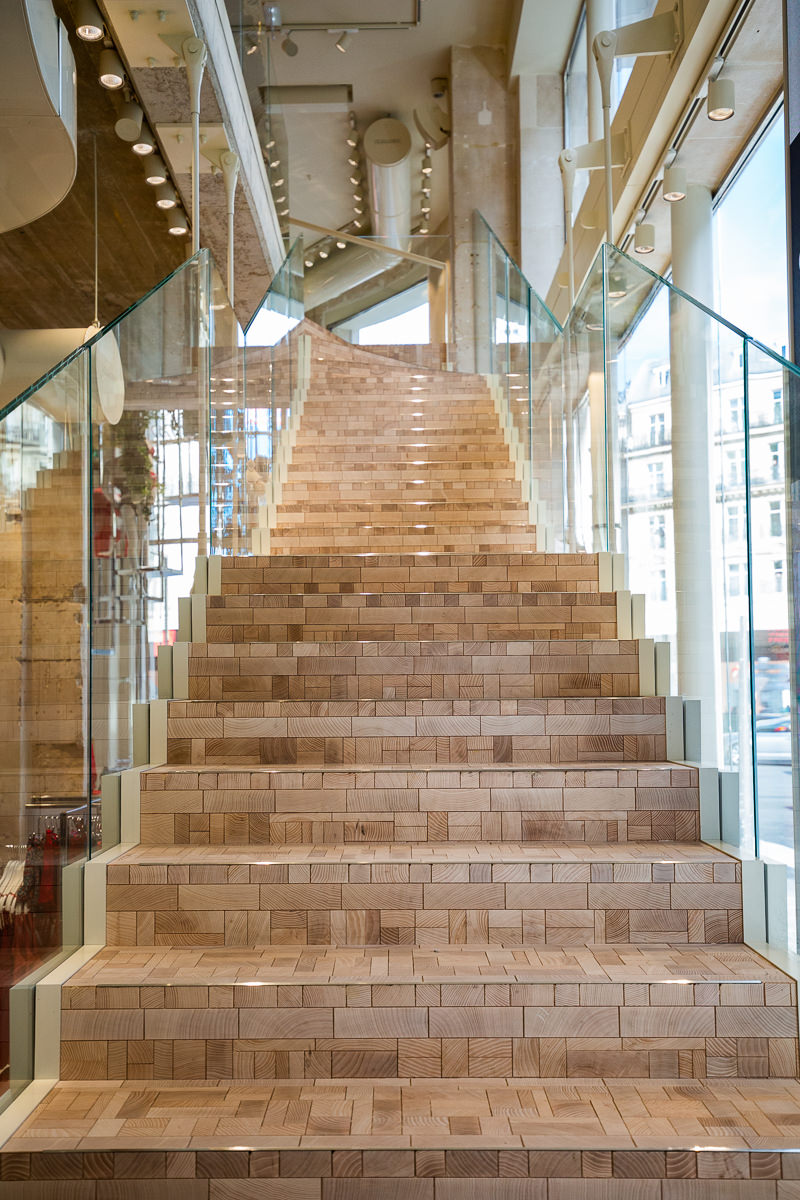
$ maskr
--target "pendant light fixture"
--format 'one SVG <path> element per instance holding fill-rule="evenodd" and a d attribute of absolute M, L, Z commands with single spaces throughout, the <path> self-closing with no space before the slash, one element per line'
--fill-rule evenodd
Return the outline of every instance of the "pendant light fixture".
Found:
<path fill-rule="evenodd" d="M 148 156 L 154 153 L 156 146 L 155 140 L 148 127 L 144 125 L 137 139 L 132 145 L 133 152 L 143 157 Z"/>
<path fill-rule="evenodd" d="M 142 131 L 143 111 L 135 100 L 127 98 L 123 104 L 115 124 L 115 132 L 121 140 L 131 143 L 135 143 Z M 126 91 L 126 96 L 130 94 Z"/>
<path fill-rule="evenodd" d="M 159 186 L 156 191 L 156 206 L 164 210 L 168 210 L 176 208 L 178 202 L 175 190 L 170 183 L 167 182 Z"/>
<path fill-rule="evenodd" d="M 189 228 L 187 219 L 182 208 L 177 207 L 168 215 L 168 229 L 170 234 L 174 236 L 185 236 L 188 232 Z"/>
<path fill-rule="evenodd" d="M 718 122 L 730 119 L 735 114 L 735 92 L 734 83 L 731 78 L 716 78 L 709 81 L 708 87 L 707 110 L 708 119 Z"/>
<path fill-rule="evenodd" d="M 148 184 L 152 186 L 159 186 L 167 182 L 168 178 L 168 174 L 164 163 L 160 155 L 154 153 L 152 156 L 148 157 L 145 163 L 145 179 Z"/>
<path fill-rule="evenodd" d="M 104 24 L 102 16 L 93 0 L 78 0 L 76 8 L 76 33 L 81 40 L 88 42 L 96 42 L 102 40 L 104 33 Z"/>
<path fill-rule="evenodd" d="M 100 55 L 99 70 L 99 83 L 108 90 L 117 90 L 123 87 L 125 80 L 125 73 L 123 65 L 116 51 L 111 47 L 105 47 Z"/>
<path fill-rule="evenodd" d="M 685 198 L 687 193 L 687 178 L 685 169 L 677 165 L 665 168 L 662 189 L 662 195 L 664 200 L 671 203 L 679 202 Z"/>

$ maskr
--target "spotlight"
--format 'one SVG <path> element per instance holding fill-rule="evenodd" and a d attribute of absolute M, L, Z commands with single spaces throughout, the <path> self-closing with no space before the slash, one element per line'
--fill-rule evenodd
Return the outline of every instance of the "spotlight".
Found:
<path fill-rule="evenodd" d="M 169 210 L 177 207 L 177 197 L 174 189 L 170 183 L 164 183 L 157 188 L 156 193 L 156 206 L 164 210 Z"/>
<path fill-rule="evenodd" d="M 272 181 L 272 186 L 275 188 L 279 188 L 285 185 L 285 178 L 281 178 Z"/>
<path fill-rule="evenodd" d="M 422 205 L 420 210 L 423 215 L 428 215 L 431 211 L 431 207 L 429 203 L 427 203 Z"/>
<path fill-rule="evenodd" d="M 337 239 L 336 246 L 338 249 L 342 250 L 346 248 L 346 242 Z"/>
<path fill-rule="evenodd" d="M 155 150 L 156 146 L 154 137 L 146 125 L 142 128 L 141 132 L 132 146 L 133 151 L 137 154 L 143 157 L 152 154 Z"/>
<path fill-rule="evenodd" d="M 359 229 L 363 228 L 362 227 L 362 223 L 361 221 L 356 219 L 357 220 L 353 220 L 352 224 L 354 228 Z"/>
<path fill-rule="evenodd" d="M 687 178 L 684 168 L 674 165 L 665 169 L 662 190 L 663 199 L 671 203 L 683 200 L 687 193 Z"/>
<path fill-rule="evenodd" d="M 718 122 L 728 120 L 735 114 L 735 91 L 733 79 L 727 78 L 718 78 L 708 82 L 707 115 L 709 119 Z"/>
<path fill-rule="evenodd" d="M 293 40 L 290 33 L 288 34 L 282 43 L 282 49 L 285 54 L 290 57 L 293 57 L 297 55 L 299 51 L 299 47 Z"/>
<path fill-rule="evenodd" d="M 356 175 L 354 174 L 349 177 L 352 185 L 356 186 L 360 185 L 361 181 L 360 175 Z"/>
<path fill-rule="evenodd" d="M 421 188 L 422 194 L 426 196 L 430 196 L 431 192 L 431 185 L 429 180 L 426 176 Z"/>
<path fill-rule="evenodd" d="M 270 136 L 269 140 L 264 144 L 264 150 L 270 150 L 274 148 L 276 144 L 276 140 Z"/>
<path fill-rule="evenodd" d="M 346 144 L 351 147 L 354 148 L 358 145 L 358 138 L 355 133 L 351 133 L 346 140 Z"/>
<path fill-rule="evenodd" d="M 147 183 L 153 186 L 158 186 L 167 182 L 168 176 L 164 163 L 159 155 L 155 154 L 145 162 L 145 178 Z"/>
<path fill-rule="evenodd" d="M 116 90 L 123 87 L 125 78 L 124 68 L 116 51 L 112 48 L 104 48 L 100 55 L 99 74 L 99 81 L 102 86 L 110 90 Z"/>
<path fill-rule="evenodd" d="M 354 192 L 353 194 L 353 198 L 356 203 L 359 204 L 361 203 L 363 198 L 360 193 Z"/>
<path fill-rule="evenodd" d="M 280 210 L 279 215 L 280 217 L 284 217 L 288 216 L 290 211 L 288 207 L 284 209 Z"/>
<path fill-rule="evenodd" d="M 188 234 L 188 222 L 182 209 L 176 208 L 169 214 L 168 221 L 168 229 L 170 234 L 174 236 L 182 236 Z"/>
<path fill-rule="evenodd" d="M 273 33 L 279 31 L 282 25 L 282 21 L 280 5 L 275 3 L 267 3 L 263 5 L 264 13 L 264 19 L 267 31 Z"/>
<path fill-rule="evenodd" d="M 270 169 L 277 169 L 280 165 L 280 159 L 276 158 L 270 158 L 269 165 Z"/>
<path fill-rule="evenodd" d="M 304 260 L 304 264 L 306 268 L 311 268 L 313 265 L 313 259 L 308 258 Z"/>
<path fill-rule="evenodd" d="M 93 0 L 79 0 L 76 9 L 76 33 L 80 39 L 89 42 L 95 42 L 101 40 L 104 35 L 104 24 L 102 16 Z"/>
<path fill-rule="evenodd" d="M 422 160 L 422 165 L 421 169 L 424 176 L 429 176 L 432 172 L 432 161 L 429 155 L 427 153 Z"/>
<path fill-rule="evenodd" d="M 321 249 L 319 252 L 319 258 L 324 260 L 328 258 L 330 252 L 326 249 Z"/>
<path fill-rule="evenodd" d="M 363 208 L 356 206 L 354 206 L 353 210 L 357 217 L 363 215 Z"/>
<path fill-rule="evenodd" d="M 653 225 L 648 223 L 641 223 L 636 226 L 634 244 L 635 251 L 639 254 L 648 254 L 654 251 L 655 247 L 655 230 Z"/>
<path fill-rule="evenodd" d="M 279 196 L 274 198 L 276 204 L 284 204 L 286 201 L 286 196 Z"/>
<path fill-rule="evenodd" d="M 344 30 L 336 42 L 336 49 L 342 53 L 346 53 L 352 42 L 352 33 L 348 30 Z"/>
<path fill-rule="evenodd" d="M 621 271 L 610 271 L 608 279 L 608 297 L 611 299 L 619 299 L 627 296 L 627 290 Z"/>
<path fill-rule="evenodd" d="M 350 166 L 354 167 L 358 167 L 360 161 L 358 157 L 351 155 L 347 161 Z"/>
<path fill-rule="evenodd" d="M 121 140 L 132 143 L 137 141 L 142 129 L 143 112 L 140 106 L 133 100 L 127 100 L 122 106 L 120 114 L 115 123 L 115 132 Z"/>
<path fill-rule="evenodd" d="M 429 227 L 426 225 L 420 226 L 419 230 L 419 234 L 423 235 L 427 235 L 429 232 Z"/>

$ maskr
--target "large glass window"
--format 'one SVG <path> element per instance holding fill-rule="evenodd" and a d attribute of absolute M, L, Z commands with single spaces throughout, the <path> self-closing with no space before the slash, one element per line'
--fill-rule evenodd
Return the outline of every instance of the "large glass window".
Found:
<path fill-rule="evenodd" d="M 720 314 L 769 347 L 784 354 L 788 333 L 788 309 L 786 263 L 787 249 L 786 234 L 784 135 L 783 110 L 782 106 L 721 193 L 715 209 L 716 307 Z M 780 405 L 781 389 L 770 389 L 769 397 Z"/>
<path fill-rule="evenodd" d="M 587 49 L 586 13 L 584 7 L 570 52 L 564 76 L 564 140 L 567 147 L 579 146 L 588 142 Z M 577 212 L 588 186 L 589 171 L 579 171 L 576 176 L 573 197 L 573 212 Z"/>

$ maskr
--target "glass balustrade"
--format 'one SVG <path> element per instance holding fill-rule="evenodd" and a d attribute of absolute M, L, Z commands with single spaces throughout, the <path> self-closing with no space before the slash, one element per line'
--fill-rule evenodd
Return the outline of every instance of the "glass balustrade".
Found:
<path fill-rule="evenodd" d="M 629 590 L 646 598 L 646 635 L 670 646 L 671 693 L 702 698 L 702 759 L 731 773 L 738 789 L 738 814 L 723 820 L 722 837 L 745 852 L 786 866 L 790 888 L 785 912 L 773 910 L 771 939 L 796 947 L 793 888 L 795 853 L 792 771 L 797 695 L 792 663 L 792 496 L 786 472 L 788 413 L 798 411 L 799 369 L 614 247 L 601 247 L 561 331 L 552 317 L 543 337 L 519 300 L 518 269 L 482 220 L 477 221 L 474 279 L 477 317 L 476 367 L 499 384 L 504 411 L 514 410 L 508 378 L 529 349 L 530 421 L 530 471 L 541 496 L 550 497 L 541 478 L 563 449 L 564 546 L 573 550 L 622 552 L 626 556 Z M 553 392 L 562 399 L 563 432 L 551 441 L 549 421 L 537 419 Z M 525 422 L 517 418 L 519 442 L 525 442 Z M 542 304 L 529 288 L 530 304 Z"/>
<path fill-rule="evenodd" d="M 0 411 L 0 669 L 4 680 L 0 724 L 0 1106 L 33 1076 L 33 990 L 37 976 L 82 942 L 82 867 L 87 858 L 120 842 L 120 800 L 104 785 L 137 762 L 131 706 L 158 698 L 158 648 L 179 638 L 180 601 L 191 593 L 198 554 L 252 552 L 267 518 L 283 431 L 289 426 L 301 395 L 297 328 L 303 316 L 302 262 L 296 245 L 266 294 L 245 334 L 239 326 L 212 258 L 203 250 Z"/>
<path fill-rule="evenodd" d="M 488 376 L 495 394 L 495 401 L 520 478 L 524 479 L 542 549 L 563 549 L 566 543 L 565 467 L 564 372 L 567 364 L 561 327 L 531 286 L 479 212 L 474 213 L 473 247 L 475 334 L 475 370 Z"/>

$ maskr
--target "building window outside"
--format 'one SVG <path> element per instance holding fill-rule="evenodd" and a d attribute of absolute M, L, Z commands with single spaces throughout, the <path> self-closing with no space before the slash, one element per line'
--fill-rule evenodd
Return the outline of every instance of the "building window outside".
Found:
<path fill-rule="evenodd" d="M 731 396 L 729 399 L 729 429 L 736 431 L 741 431 L 743 426 L 743 398 L 739 396 Z"/>
<path fill-rule="evenodd" d="M 783 412 L 782 389 L 773 390 L 773 424 L 781 424 L 783 421 Z"/>
<path fill-rule="evenodd" d="M 664 466 L 663 462 L 652 462 L 647 464 L 649 490 L 651 496 L 658 496 L 664 494 Z"/>
<path fill-rule="evenodd" d="M 774 481 L 780 481 L 783 477 L 781 449 L 779 442 L 771 442 L 769 445 L 769 455 L 770 461 L 769 465 L 770 475 L 770 479 Z"/>
<path fill-rule="evenodd" d="M 728 596 L 735 597 L 742 595 L 742 586 L 743 564 L 739 563 L 729 563 L 727 571 L 728 577 Z"/>
<path fill-rule="evenodd" d="M 649 434 L 651 446 L 663 444 L 665 440 L 665 415 L 662 411 L 655 414 L 651 414 L 649 422 L 650 432 Z"/>
<path fill-rule="evenodd" d="M 741 526 L 741 506 L 737 504 L 732 504 L 727 507 L 727 530 L 729 539 L 733 541 L 739 541 L 742 535 Z"/>
<path fill-rule="evenodd" d="M 738 448 L 726 451 L 727 467 L 727 483 L 731 486 L 738 486 L 744 483 L 745 469 L 745 451 L 743 446 Z"/>
<path fill-rule="evenodd" d="M 656 514 L 649 517 L 650 538 L 651 544 L 655 549 L 664 550 L 666 541 L 665 518 L 663 514 Z"/>
<path fill-rule="evenodd" d="M 782 537 L 783 533 L 782 508 L 782 502 L 779 500 L 769 501 L 769 532 L 771 537 Z"/>
<path fill-rule="evenodd" d="M 784 589 L 784 560 L 774 560 L 773 565 L 774 589 L 776 593 L 782 593 Z"/>

